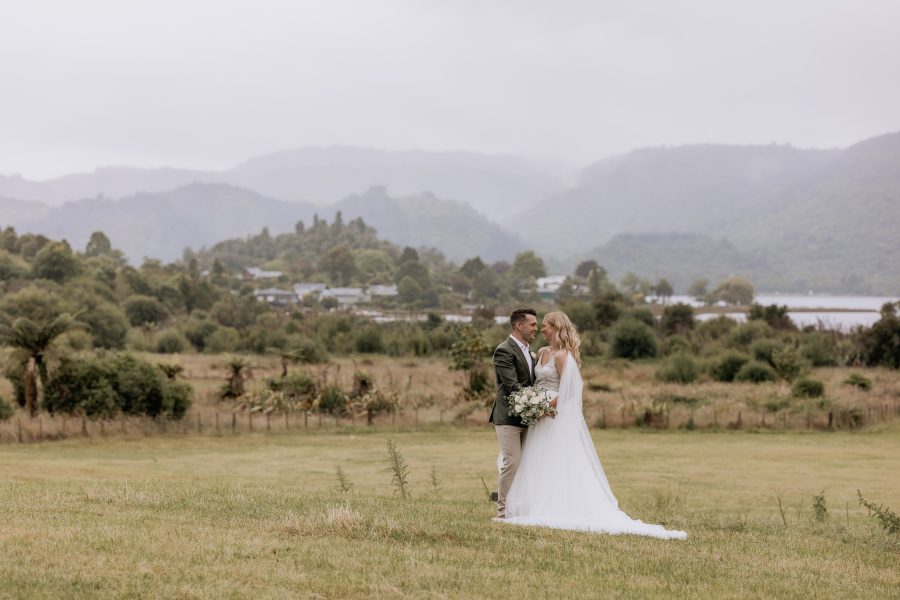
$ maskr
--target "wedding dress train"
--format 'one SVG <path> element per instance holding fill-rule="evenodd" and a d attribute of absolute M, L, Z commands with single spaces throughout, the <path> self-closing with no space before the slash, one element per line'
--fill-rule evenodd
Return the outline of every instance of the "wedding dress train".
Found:
<path fill-rule="evenodd" d="M 568 354 L 560 381 L 553 359 L 535 367 L 537 378 L 535 386 L 559 393 L 556 418 L 543 418 L 529 428 L 523 447 L 521 461 L 507 498 L 507 517 L 504 523 L 614 534 L 629 534 L 668 539 L 686 539 L 687 533 L 632 519 L 620 509 L 607 480 L 582 413 L 583 382 L 574 358 Z"/>

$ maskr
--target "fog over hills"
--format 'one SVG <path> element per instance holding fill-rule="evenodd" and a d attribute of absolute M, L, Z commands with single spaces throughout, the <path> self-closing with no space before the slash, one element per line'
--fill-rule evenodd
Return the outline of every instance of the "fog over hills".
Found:
<path fill-rule="evenodd" d="M 345 147 L 311 148 L 265 155 L 220 172 L 161 169 L 108 168 L 37 183 L 14 177 L 0 178 L 0 224 L 65 238 L 80 246 L 93 230 L 102 229 L 135 261 L 146 255 L 169 260 L 179 257 L 185 246 L 197 247 L 269 227 L 273 233 L 290 230 L 297 220 L 309 220 L 314 212 L 329 220 L 341 209 L 346 220 L 361 216 L 386 239 L 399 244 L 436 247 L 455 261 L 479 254 L 487 260 L 510 260 L 519 251 L 532 247 L 554 264 L 570 269 L 582 258 L 596 258 L 616 278 L 628 270 L 650 278 L 667 277 L 682 291 L 695 278 L 744 274 L 762 290 L 851 292 L 895 294 L 900 289 L 900 133 L 876 137 L 842 150 L 805 150 L 783 145 L 749 146 L 697 145 L 643 149 L 597 162 L 581 171 L 567 189 L 553 170 L 522 159 L 471 153 L 397 152 Z"/>
<path fill-rule="evenodd" d="M 127 167 L 104 167 L 89 173 L 73 174 L 41 182 L 31 181 L 16 176 L 0 177 L 0 197 L 38 201 L 52 205 L 99 196 L 116 199 L 144 192 L 149 193 L 166 191 L 195 182 L 223 183 L 248 189 L 270 198 L 288 201 L 305 201 L 323 205 L 333 203 L 374 186 L 384 186 L 394 194 L 406 196 L 429 192 L 439 197 L 464 202 L 497 222 L 560 190 L 563 184 L 553 170 L 538 163 L 514 157 L 461 152 L 389 151 L 365 148 L 336 146 L 304 148 L 256 157 L 225 171 L 196 171 L 170 168 L 142 169 Z"/>

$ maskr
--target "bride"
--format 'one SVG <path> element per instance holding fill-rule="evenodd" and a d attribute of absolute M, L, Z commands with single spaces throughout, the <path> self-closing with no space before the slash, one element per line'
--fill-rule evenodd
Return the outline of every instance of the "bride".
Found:
<path fill-rule="evenodd" d="M 558 411 L 556 418 L 544 417 L 529 428 L 523 447 L 521 461 L 508 495 L 506 518 L 498 520 L 506 523 L 614 534 L 630 534 L 669 539 L 686 539 L 687 533 L 632 519 L 620 509 L 607 481 L 582 413 L 583 381 L 579 373 L 580 357 L 579 351 L 580 341 L 574 326 L 563 312 L 550 312 L 544 318 L 541 331 L 550 346 L 540 350 L 535 371 L 537 378 L 534 388 L 542 388 L 550 394 Z"/>

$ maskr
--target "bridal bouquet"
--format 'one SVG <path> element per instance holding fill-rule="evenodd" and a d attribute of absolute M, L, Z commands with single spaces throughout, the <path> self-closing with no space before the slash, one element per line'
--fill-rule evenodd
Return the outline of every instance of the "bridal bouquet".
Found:
<path fill-rule="evenodd" d="M 550 399 L 547 392 L 531 387 L 524 387 L 512 394 L 508 397 L 509 415 L 519 417 L 526 426 L 530 426 L 546 415 L 556 416 L 557 409 L 550 405 Z"/>

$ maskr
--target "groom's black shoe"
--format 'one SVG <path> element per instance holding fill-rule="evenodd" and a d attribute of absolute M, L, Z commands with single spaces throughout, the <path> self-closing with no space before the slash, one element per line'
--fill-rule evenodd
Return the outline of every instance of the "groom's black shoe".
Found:
<path fill-rule="evenodd" d="M 491 501 L 496 502 L 497 502 L 499 498 L 499 493 L 496 491 L 494 491 L 490 493 L 490 497 Z"/>

